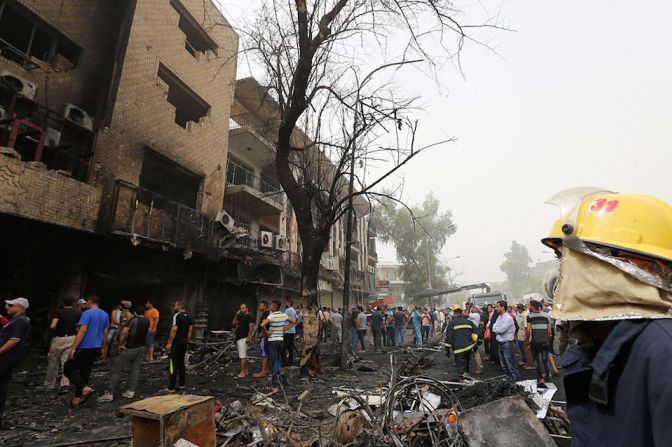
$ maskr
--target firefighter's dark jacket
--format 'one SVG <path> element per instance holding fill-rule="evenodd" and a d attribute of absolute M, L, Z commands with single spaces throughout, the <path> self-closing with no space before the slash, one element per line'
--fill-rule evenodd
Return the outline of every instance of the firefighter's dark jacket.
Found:
<path fill-rule="evenodd" d="M 453 354 L 459 354 L 471 350 L 476 344 L 472 338 L 472 334 L 476 334 L 478 337 L 478 331 L 474 323 L 462 316 L 457 316 L 447 324 L 445 339 L 445 347 L 452 349 Z"/>
<path fill-rule="evenodd" d="M 572 447 L 672 446 L 672 319 L 653 320 L 624 320 L 618 323 L 596 352 L 590 352 L 574 344 L 560 360 L 565 369 L 564 380 L 568 410 L 572 426 Z"/>

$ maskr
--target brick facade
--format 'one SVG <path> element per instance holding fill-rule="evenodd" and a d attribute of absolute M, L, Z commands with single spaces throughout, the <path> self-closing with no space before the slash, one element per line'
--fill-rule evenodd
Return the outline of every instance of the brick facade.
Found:
<path fill-rule="evenodd" d="M 114 179 L 121 179 L 138 185 L 142 166 L 144 150 L 148 147 L 172 160 L 203 179 L 197 208 L 212 217 L 222 209 L 228 138 L 228 122 L 235 84 L 237 36 L 210 2 L 199 0 L 183 0 L 182 4 L 194 17 L 207 18 L 202 26 L 219 46 L 217 55 L 209 51 L 194 58 L 185 48 L 185 36 L 178 28 L 179 15 L 168 0 L 138 0 L 129 38 L 110 125 L 99 134 L 92 176 L 92 183 L 103 183 L 105 190 L 105 198 L 109 199 Z M 209 113 L 197 123 L 189 123 L 186 130 L 174 122 L 175 108 L 166 101 L 166 91 L 157 76 L 160 63 L 164 65 L 211 106 Z"/>
<path fill-rule="evenodd" d="M 5 236 L 17 234 L 6 247 L 12 264 L 0 272 L 0 295 L 30 297 L 32 314 L 54 308 L 65 293 L 80 295 L 95 292 L 101 295 L 103 308 L 108 309 L 122 298 L 137 301 L 155 297 L 166 316 L 174 299 L 185 299 L 202 326 L 206 265 L 213 261 L 205 256 L 206 249 L 216 248 L 222 227 L 212 219 L 223 206 L 230 111 L 234 93 L 238 37 L 211 0 L 21 0 L 8 2 L 41 26 L 51 27 L 82 49 L 77 65 L 69 68 L 27 58 L 22 65 L 0 54 L 0 68 L 37 84 L 35 99 L 19 98 L 19 106 L 10 111 L 16 97 L 5 85 L 0 100 L 12 119 L 25 118 L 43 130 L 63 126 L 67 144 L 84 142 L 85 174 L 75 181 L 76 174 L 55 166 L 45 170 L 45 164 L 31 162 L 30 148 L 19 153 L 23 161 L 0 154 L 0 225 Z M 153 201 L 140 201 L 135 193 L 140 183 L 146 148 L 151 150 L 198 178 L 196 203 L 181 204 L 178 213 L 171 213 L 175 198 L 165 199 L 163 208 L 153 208 Z M 203 118 L 182 126 L 176 123 L 176 108 L 167 101 L 173 85 L 158 78 L 160 65 L 174 76 L 182 90 L 209 106 Z M 73 103 L 94 117 L 93 133 L 59 117 L 65 103 Z M 188 43 L 183 31 L 185 16 L 192 30 L 197 29 L 196 41 Z M 109 219 L 113 208 L 117 213 L 116 235 L 112 235 Z M 222 301 L 222 292 L 215 286 L 213 302 Z M 129 187 L 115 195 L 121 182 Z M 215 50 L 200 51 L 203 42 Z M 164 182 L 170 185 L 172 178 L 165 175 Z"/>
<path fill-rule="evenodd" d="M 3 155 L 0 159 L 0 213 L 4 213 L 86 231 L 94 231 L 101 198 L 101 189 L 72 179 L 56 171 L 46 171 L 40 164 L 26 163 Z"/>
<path fill-rule="evenodd" d="M 0 68 L 5 69 L 37 84 L 37 93 L 35 100 L 60 113 L 65 103 L 75 104 L 93 116 L 103 108 L 108 89 L 114 63 L 114 52 L 117 44 L 118 32 L 123 13 L 130 0 L 70 0 L 66 2 L 52 1 L 18 0 L 20 4 L 83 49 L 77 67 L 70 69 L 61 69 L 42 62 L 36 68 L 26 69 L 12 61 L 0 57 Z"/>

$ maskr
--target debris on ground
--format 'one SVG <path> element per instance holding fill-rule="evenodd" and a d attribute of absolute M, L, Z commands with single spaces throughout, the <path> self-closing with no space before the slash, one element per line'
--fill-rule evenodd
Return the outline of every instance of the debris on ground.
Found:
<path fill-rule="evenodd" d="M 499 374 L 495 365 L 487 368 L 489 379 L 463 377 L 458 381 L 448 359 L 433 345 L 420 349 L 414 347 L 386 348 L 387 354 L 362 353 L 352 354 L 351 368 L 344 370 L 326 365 L 324 376 L 314 378 L 300 377 L 297 368 L 285 368 L 290 384 L 279 390 L 272 390 L 269 377 L 234 379 L 238 371 L 237 352 L 230 340 L 204 341 L 191 352 L 186 394 L 215 397 L 211 400 L 209 417 L 215 429 L 216 445 L 220 447 L 261 446 L 343 446 L 374 447 L 390 445 L 395 447 L 440 445 L 460 447 L 469 445 L 464 438 L 463 419 L 468 411 L 510 396 L 522 397 L 531 415 L 543 415 L 539 420 L 554 439 L 570 439 L 569 421 L 561 405 L 550 401 L 546 390 L 512 384 Z M 35 393 L 44 376 L 44 367 L 21 370 L 12 385 L 10 419 L 15 428 L 0 436 L 0 445 L 58 447 L 72 445 L 94 445 L 102 447 L 128 447 L 131 440 L 131 419 L 120 414 L 118 409 L 152 396 L 165 386 L 167 364 L 162 361 L 146 364 L 141 372 L 141 387 L 136 393 L 138 400 L 116 400 L 112 403 L 87 405 L 85 410 L 72 411 L 59 401 L 67 401 L 67 395 Z M 108 375 L 108 365 L 95 369 L 92 376 L 94 385 L 98 390 L 104 389 Z M 339 356 L 338 346 L 323 345 L 324 364 Z M 200 445 L 184 433 L 173 444 L 189 442 Z M 259 370 L 258 360 L 250 356 L 250 370 Z M 43 406 L 45 396 L 53 405 Z M 103 419 L 106 431 L 98 430 Z"/>
<path fill-rule="evenodd" d="M 538 419 L 534 411 L 529 407 L 521 396 L 513 395 L 473 407 L 460 415 L 460 432 L 464 443 L 470 447 L 504 446 L 513 445 L 544 447 L 555 447 L 555 443 L 543 425 Z"/>

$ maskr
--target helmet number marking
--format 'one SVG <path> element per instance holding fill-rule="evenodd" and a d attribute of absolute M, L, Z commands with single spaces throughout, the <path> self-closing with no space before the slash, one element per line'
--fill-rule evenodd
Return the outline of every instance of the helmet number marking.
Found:
<path fill-rule="evenodd" d="M 590 208 L 591 211 L 596 212 L 602 212 L 611 213 L 617 208 L 619 204 L 619 200 L 609 200 L 602 198 L 594 201 Z"/>

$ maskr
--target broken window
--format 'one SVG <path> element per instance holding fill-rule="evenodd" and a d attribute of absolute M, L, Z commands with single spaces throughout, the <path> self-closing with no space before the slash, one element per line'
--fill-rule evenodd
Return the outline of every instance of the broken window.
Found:
<path fill-rule="evenodd" d="M 14 2 L 0 1 L 0 56 L 25 66 L 33 58 L 64 68 L 71 68 L 77 65 L 82 49 L 50 25 L 27 9 L 22 7 Z"/>
<path fill-rule="evenodd" d="M 199 122 L 201 118 L 207 116 L 210 110 L 210 105 L 193 91 L 188 85 L 181 80 L 163 64 L 159 64 L 157 76 L 168 88 L 167 100 L 171 105 L 175 107 L 175 123 L 187 129 L 187 122 L 191 121 L 195 123 Z"/>
<path fill-rule="evenodd" d="M 196 53 L 204 53 L 209 50 L 216 54 L 218 46 L 214 41 L 207 33 L 199 23 L 186 9 L 178 0 L 171 0 L 171 5 L 179 15 L 178 27 L 185 35 L 185 48 L 192 56 L 196 57 Z"/>
<path fill-rule="evenodd" d="M 161 204 L 159 200 L 164 199 L 184 205 L 190 208 L 196 208 L 198 192 L 201 184 L 201 178 L 177 163 L 146 147 L 140 177 L 140 187 L 150 194 L 141 195 L 140 201 L 148 204 L 153 201 L 156 208 L 163 208 L 165 204 Z"/>

